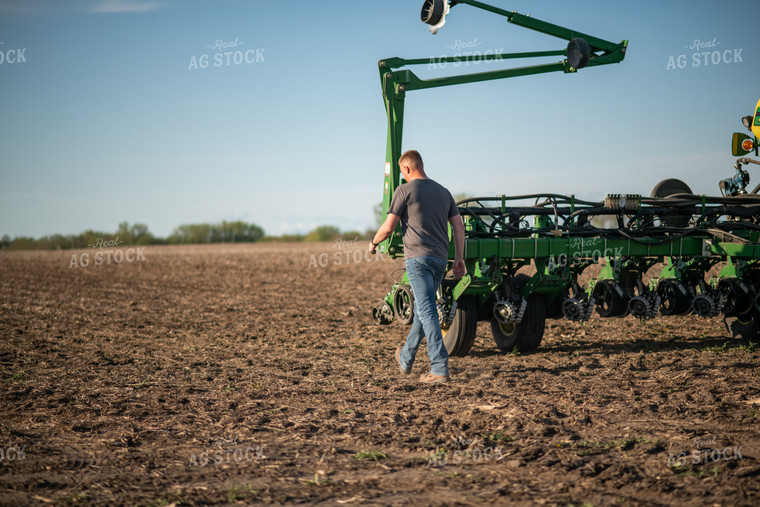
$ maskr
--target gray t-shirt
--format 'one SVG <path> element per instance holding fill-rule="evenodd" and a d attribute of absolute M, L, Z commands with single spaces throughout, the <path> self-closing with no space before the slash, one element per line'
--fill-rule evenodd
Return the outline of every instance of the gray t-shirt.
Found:
<path fill-rule="evenodd" d="M 431 179 L 424 179 L 418 178 L 399 186 L 395 191 L 388 212 L 400 217 L 402 229 L 405 258 L 410 258 L 424 256 L 432 256 L 448 260 L 449 242 L 447 224 L 449 218 L 460 214 L 451 193 L 444 187 Z"/>

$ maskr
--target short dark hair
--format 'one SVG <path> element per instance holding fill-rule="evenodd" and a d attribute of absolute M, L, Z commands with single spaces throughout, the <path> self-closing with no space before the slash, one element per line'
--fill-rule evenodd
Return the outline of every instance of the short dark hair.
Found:
<path fill-rule="evenodd" d="M 409 165 L 414 166 L 414 168 L 421 171 L 424 170 L 424 166 L 422 158 L 420 154 L 417 150 L 408 150 L 402 154 L 399 160 L 399 165 L 401 165 L 403 161 L 408 161 Z"/>

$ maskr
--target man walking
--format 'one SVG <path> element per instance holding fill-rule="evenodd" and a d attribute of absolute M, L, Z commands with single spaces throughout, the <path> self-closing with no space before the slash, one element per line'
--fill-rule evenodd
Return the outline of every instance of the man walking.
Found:
<path fill-rule="evenodd" d="M 449 381 L 448 353 L 444 345 L 437 312 L 436 292 L 445 274 L 449 246 L 447 222 L 451 224 L 455 245 L 455 259 L 452 270 L 456 278 L 460 278 L 467 272 L 463 260 L 464 238 L 464 226 L 454 199 L 446 188 L 427 177 L 421 156 L 415 149 L 404 153 L 399 160 L 400 171 L 407 183 L 399 186 L 394 193 L 386 219 L 370 242 L 369 251 L 375 255 L 377 245 L 392 235 L 400 219 L 402 230 L 406 271 L 414 296 L 414 315 L 412 325 L 404 346 L 397 349 L 396 356 L 401 373 L 410 374 L 416 353 L 423 337 L 427 337 L 427 350 L 431 363 L 431 372 L 421 376 L 420 381 L 427 383 L 444 383 Z"/>

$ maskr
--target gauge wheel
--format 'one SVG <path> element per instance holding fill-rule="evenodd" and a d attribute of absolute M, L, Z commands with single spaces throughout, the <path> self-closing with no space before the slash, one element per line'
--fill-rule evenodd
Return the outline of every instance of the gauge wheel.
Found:
<path fill-rule="evenodd" d="M 393 305 L 396 318 L 404 325 L 411 325 L 414 315 L 414 295 L 411 286 L 407 284 L 400 284 L 396 289 L 393 296 Z"/>
<path fill-rule="evenodd" d="M 538 348 L 542 340 L 545 328 L 545 301 L 543 297 L 538 295 L 532 295 L 527 298 L 525 314 L 519 324 L 504 324 L 495 319 L 491 323 L 492 336 L 498 348 L 503 352 L 511 352 L 516 349 L 522 352 L 534 351 Z"/>
<path fill-rule="evenodd" d="M 594 287 L 592 294 L 595 300 L 595 307 L 598 314 L 602 317 L 625 317 L 628 313 L 628 299 L 620 285 L 611 280 L 599 280 Z"/>

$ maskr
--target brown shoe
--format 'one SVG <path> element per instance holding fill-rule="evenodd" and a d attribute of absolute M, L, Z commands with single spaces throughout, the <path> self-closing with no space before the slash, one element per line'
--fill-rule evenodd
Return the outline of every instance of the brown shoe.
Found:
<path fill-rule="evenodd" d="M 436 375 L 431 373 L 427 373 L 420 376 L 420 382 L 430 384 L 441 384 L 446 383 L 450 381 L 450 377 L 447 375 Z"/>
<path fill-rule="evenodd" d="M 400 373 L 407 375 L 411 374 L 411 368 L 404 368 L 401 362 L 400 358 L 400 354 L 403 348 L 403 346 L 399 346 L 396 350 L 395 354 L 395 358 L 399 366 Z"/>

